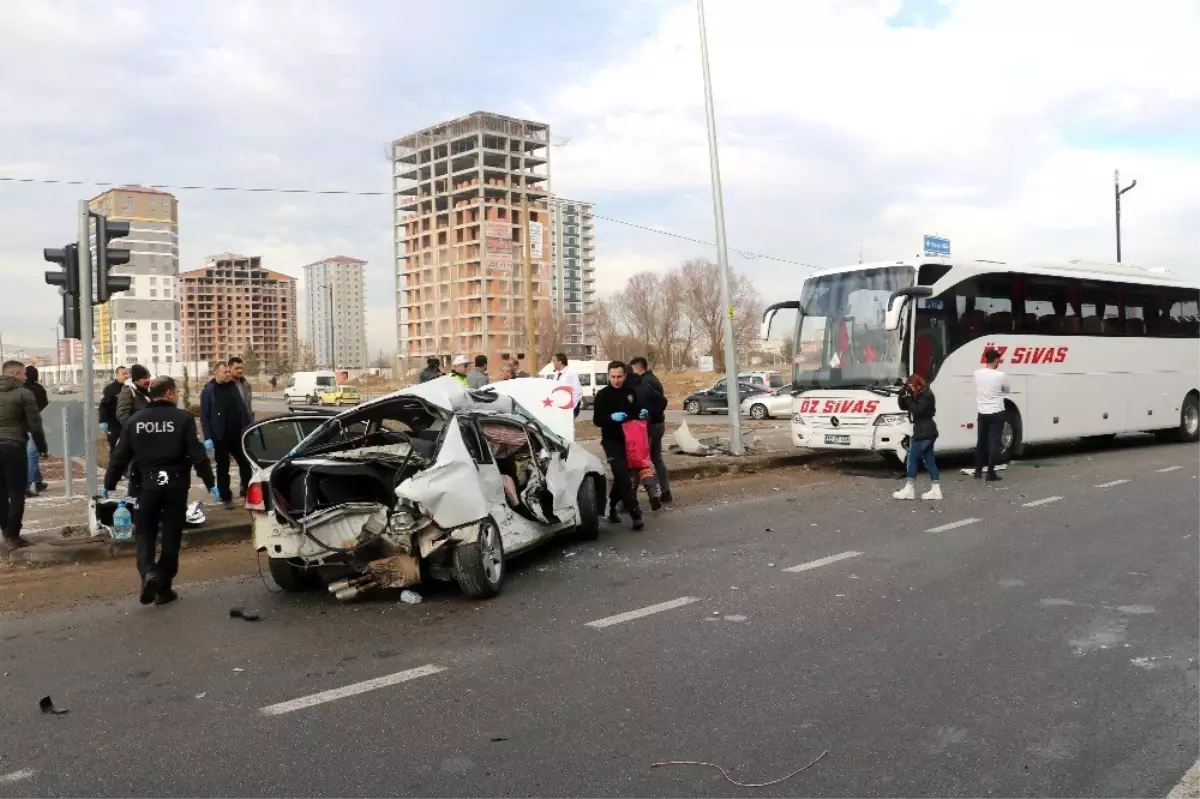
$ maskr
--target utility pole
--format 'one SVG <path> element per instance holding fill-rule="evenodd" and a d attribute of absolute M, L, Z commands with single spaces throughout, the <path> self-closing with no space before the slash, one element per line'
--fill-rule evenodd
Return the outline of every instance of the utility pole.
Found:
<path fill-rule="evenodd" d="M 78 200 L 78 222 L 79 308 L 80 329 L 79 334 L 82 347 L 82 383 L 84 422 L 83 426 L 85 457 L 85 489 L 87 498 L 94 498 L 98 495 L 96 445 L 96 426 L 91 418 L 95 407 L 94 396 L 93 308 L 93 278 L 91 248 L 89 239 L 91 215 L 88 200 Z M 97 235 L 97 243 L 104 236 L 102 228 Z"/>
<path fill-rule="evenodd" d="M 523 190 L 521 209 L 522 219 L 523 257 L 525 269 L 524 280 L 525 308 L 525 320 L 527 344 L 526 352 L 527 366 L 531 374 L 535 374 L 538 366 L 535 362 L 536 358 L 535 329 L 535 319 L 533 307 L 533 268 L 531 252 L 530 229 L 530 216 L 527 190 Z"/>
<path fill-rule="evenodd" d="M 1117 263 L 1122 263 L 1121 220 L 1121 197 L 1126 193 L 1136 187 L 1137 183 L 1136 179 L 1131 182 L 1131 184 L 1123 189 L 1120 186 L 1119 170 L 1115 170 L 1114 175 L 1115 224 L 1116 230 L 1116 249 Z"/>
<path fill-rule="evenodd" d="M 722 302 L 724 309 L 724 342 L 731 453 L 739 456 L 744 454 L 741 430 L 739 386 L 737 380 L 737 357 L 733 334 L 734 307 L 731 300 L 728 259 L 718 148 L 718 142 L 709 63 L 704 7 L 704 0 L 697 0 L 697 4 L 710 159 L 710 164 Z"/>

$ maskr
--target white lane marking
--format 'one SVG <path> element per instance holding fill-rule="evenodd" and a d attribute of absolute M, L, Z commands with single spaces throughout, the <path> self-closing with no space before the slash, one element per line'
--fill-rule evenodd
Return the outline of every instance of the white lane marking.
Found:
<path fill-rule="evenodd" d="M 597 629 L 603 628 L 651 615 L 657 613 L 685 606 L 700 600 L 695 597 L 683 597 L 589 622 L 584 625 Z"/>
<path fill-rule="evenodd" d="M 1168 794 L 1166 799 L 1189 799 L 1195 797 L 1200 797 L 1200 760 L 1198 760 L 1185 774 L 1178 783 Z"/>
<path fill-rule="evenodd" d="M 1061 500 L 1062 496 L 1053 496 L 1029 502 L 1023 504 L 1022 507 L 1035 507 L 1052 503 Z"/>
<path fill-rule="evenodd" d="M 357 683 L 284 702 L 260 708 L 260 713 L 269 716 L 276 716 L 390 686 L 445 671 L 444 667 L 431 665 L 416 668 Z"/>
<path fill-rule="evenodd" d="M 1156 470 L 1159 473 L 1165 473 L 1175 471 L 1183 468 L 1182 466 L 1176 465 L 1177 466 L 1172 466 Z"/>
<path fill-rule="evenodd" d="M 861 555 L 863 553 L 856 551 L 848 551 L 791 567 L 783 569 L 783 571 L 792 573 L 805 571 L 843 560 Z"/>
<path fill-rule="evenodd" d="M 928 533 L 939 533 L 976 523 L 982 520 L 978 518 L 969 518 L 935 527 L 927 530 Z"/>
<path fill-rule="evenodd" d="M 22 769 L 4 775 L 0 775 L 0 784 L 12 784 L 30 779 L 36 774 L 32 769 Z"/>
<path fill-rule="evenodd" d="M 1119 485 L 1124 484 L 1129 482 L 1129 479 L 1121 479 L 1093 486 L 1096 488 L 1110 488 Z"/>

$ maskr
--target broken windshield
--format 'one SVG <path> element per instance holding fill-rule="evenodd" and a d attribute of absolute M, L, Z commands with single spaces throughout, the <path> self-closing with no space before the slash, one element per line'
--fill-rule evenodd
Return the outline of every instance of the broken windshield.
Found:
<path fill-rule="evenodd" d="M 369 444 L 408 443 L 412 437 L 433 443 L 437 441 L 444 426 L 443 414 L 416 397 L 398 397 L 393 399 L 368 405 L 329 419 L 295 449 L 291 455 L 309 455 L 363 446 Z"/>
<path fill-rule="evenodd" d="M 895 331 L 886 331 L 885 320 L 887 304 L 893 292 L 913 285 L 914 273 L 913 267 L 885 267 L 859 270 L 811 278 L 804 283 L 799 311 L 794 362 L 794 385 L 801 390 L 824 388 L 861 388 L 894 385 L 907 377 L 903 347 L 904 326 Z"/>

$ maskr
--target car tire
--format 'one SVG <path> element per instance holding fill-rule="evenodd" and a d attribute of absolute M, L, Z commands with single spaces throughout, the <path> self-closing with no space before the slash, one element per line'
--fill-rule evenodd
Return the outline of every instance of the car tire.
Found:
<path fill-rule="evenodd" d="M 454 577 L 464 595 L 473 599 L 481 599 L 493 597 L 500 591 L 505 575 L 505 566 L 502 540 L 498 525 L 490 516 L 480 523 L 480 532 L 475 542 L 458 545 L 453 552 Z"/>
<path fill-rule="evenodd" d="M 270 575 L 278 587 L 284 591 L 295 593 L 307 591 L 319 586 L 320 579 L 316 569 L 309 569 L 298 566 L 286 559 L 278 558 L 269 558 L 268 562 Z"/>
<path fill-rule="evenodd" d="M 766 406 L 760 403 L 756 403 L 751 405 L 749 412 L 750 417 L 755 420 L 761 421 L 769 418 L 769 414 Z"/>
<path fill-rule="evenodd" d="M 593 475 L 586 475 L 579 489 L 577 499 L 579 510 L 579 522 L 577 526 L 577 532 L 582 540 L 593 541 L 599 538 L 600 524 L 599 492 L 597 478 Z"/>
<path fill-rule="evenodd" d="M 307 404 L 311 406 L 319 404 L 319 396 L 315 395 L 310 395 L 306 398 Z"/>
<path fill-rule="evenodd" d="M 701 415 L 703 411 L 699 402 L 695 400 L 688 401 L 685 406 L 685 411 L 691 415 Z"/>

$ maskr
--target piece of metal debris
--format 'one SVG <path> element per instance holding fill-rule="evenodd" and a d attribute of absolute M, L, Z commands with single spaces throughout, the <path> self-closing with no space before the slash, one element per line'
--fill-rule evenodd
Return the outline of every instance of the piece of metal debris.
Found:
<path fill-rule="evenodd" d="M 230 609 L 229 614 L 231 618 L 240 618 L 246 621 L 251 622 L 259 621 L 260 617 L 259 614 L 253 611 L 247 611 L 240 607 L 234 607 Z"/>
<path fill-rule="evenodd" d="M 401 601 L 407 604 L 419 604 L 423 601 L 423 597 L 417 592 L 410 590 L 405 590 L 401 592 L 400 597 Z"/>
<path fill-rule="evenodd" d="M 42 713 L 54 715 L 63 715 L 69 713 L 69 710 L 64 708 L 57 708 L 50 696 L 44 696 L 39 702 L 39 706 Z"/>

